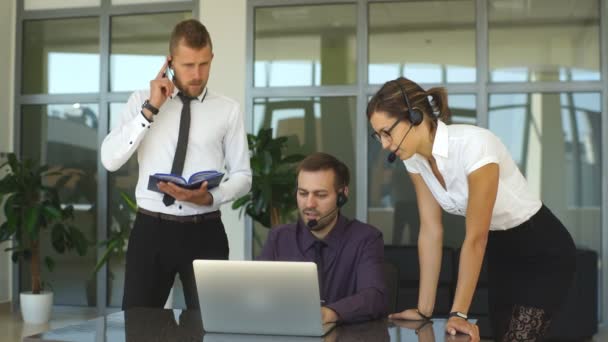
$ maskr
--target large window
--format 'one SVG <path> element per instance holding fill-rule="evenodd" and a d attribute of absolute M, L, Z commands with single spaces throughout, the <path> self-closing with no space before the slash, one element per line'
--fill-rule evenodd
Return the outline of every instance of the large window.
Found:
<path fill-rule="evenodd" d="M 599 93 L 564 93 L 494 94 L 490 96 L 489 109 L 490 129 L 498 135 L 508 148 L 528 182 L 529 186 L 542 198 L 545 203 L 562 221 L 574 237 L 578 247 L 601 251 L 601 187 L 597 186 L 601 183 L 602 146 L 601 142 L 602 134 L 601 102 Z"/>
<path fill-rule="evenodd" d="M 495 82 L 541 82 L 564 81 L 594 81 L 600 79 L 599 8 L 600 2 L 596 0 L 549 0 L 515 1 L 490 0 L 488 4 L 489 30 L 489 57 L 491 80 Z"/>
<path fill-rule="evenodd" d="M 405 76 L 422 83 L 455 83 L 476 82 L 475 55 L 475 19 L 474 0 L 459 0 L 457 1 L 432 1 L 373 3 L 369 4 L 369 50 L 368 76 L 370 84 L 380 84 L 400 76 Z"/>
<path fill-rule="evenodd" d="M 389 164 L 380 145 L 369 138 L 370 129 L 365 113 L 367 101 L 386 81 L 405 75 L 426 88 L 441 86 L 447 88 L 453 123 L 475 124 L 488 128 L 500 137 L 527 178 L 532 188 L 566 225 L 579 247 L 598 251 L 603 265 L 608 264 L 608 253 L 601 247 L 608 244 L 607 200 L 608 196 L 605 143 L 608 97 L 606 44 L 608 35 L 608 0 L 528 0 L 522 1 L 481 0 L 336 1 L 330 5 L 311 0 L 290 1 L 288 5 L 272 0 L 251 0 L 248 33 L 252 70 L 248 70 L 247 103 L 252 132 L 261 127 L 273 127 L 277 135 L 287 135 L 299 152 L 328 151 L 345 160 L 353 172 L 350 207 L 345 213 L 375 225 L 383 232 L 385 244 L 416 245 L 419 222 L 415 192 L 402 163 Z M 464 218 L 444 214 L 444 242 L 446 246 L 459 247 L 465 234 Z M 336 107 L 313 119 L 313 109 L 332 97 L 351 100 L 353 105 Z M 601 314 L 608 312 L 608 296 L 601 295 Z M 601 289 L 608 283 L 608 272 L 600 268 Z M 324 131 L 335 131 L 327 142 Z"/>
<path fill-rule="evenodd" d="M 18 147 L 22 155 L 52 166 L 61 166 L 71 177 L 61 190 L 62 199 L 75 207 L 75 224 L 93 244 L 87 256 L 81 258 L 75 254 L 53 255 L 57 266 L 52 273 L 43 273 L 44 278 L 53 288 L 56 305 L 121 306 L 124 275 L 124 253 L 117 251 L 112 256 L 105 273 L 92 274 L 98 255 L 98 242 L 106 239 L 110 230 L 120 225 L 130 225 L 133 218 L 120 197 L 123 192 L 133 198 L 137 175 L 137 163 L 135 157 L 115 173 L 109 174 L 100 164 L 99 147 L 104 137 L 120 120 L 122 109 L 132 91 L 146 88 L 163 64 L 168 51 L 170 32 L 177 22 L 192 17 L 199 1 L 146 1 L 144 13 L 141 0 L 77 0 L 69 3 L 58 1 L 27 0 L 18 2 L 18 26 L 21 30 L 21 39 L 17 44 L 19 52 L 16 105 Z M 20 273 L 19 289 L 27 289 L 29 285 L 28 271 Z M 98 286 L 103 288 L 106 296 L 98 298 Z M 176 306 L 180 307 L 182 296 L 178 295 Z M 50 244 L 42 249 L 52 254 Z M 175 292 L 182 291 L 178 285 Z"/>
<path fill-rule="evenodd" d="M 254 83 L 256 87 L 309 86 L 351 84 L 356 83 L 356 6 L 351 4 L 299 6 L 260 8 L 255 10 L 255 30 Z"/>

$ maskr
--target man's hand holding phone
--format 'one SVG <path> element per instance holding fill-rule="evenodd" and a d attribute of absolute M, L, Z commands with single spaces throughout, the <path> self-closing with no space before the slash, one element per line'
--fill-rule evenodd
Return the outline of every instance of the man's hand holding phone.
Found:
<path fill-rule="evenodd" d="M 166 75 L 171 62 L 171 57 L 167 57 L 167 58 L 161 69 L 157 75 L 154 79 L 150 81 L 150 95 L 149 104 L 158 109 L 164 104 L 169 96 L 173 93 L 175 85 Z M 148 108 L 143 108 L 143 112 L 146 117 L 151 121 L 154 114 Z"/>

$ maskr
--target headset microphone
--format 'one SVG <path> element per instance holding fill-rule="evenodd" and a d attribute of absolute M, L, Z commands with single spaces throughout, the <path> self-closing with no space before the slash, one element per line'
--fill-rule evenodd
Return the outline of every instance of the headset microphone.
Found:
<path fill-rule="evenodd" d="M 406 137 L 414 125 L 410 125 L 410 126 L 403 138 L 401 140 L 397 147 L 394 151 L 390 152 L 387 158 L 387 160 L 389 163 L 393 163 L 396 159 L 396 153 L 399 149 Z"/>
<path fill-rule="evenodd" d="M 326 220 L 326 219 L 331 217 L 333 213 L 337 211 L 347 203 L 348 199 L 348 198 L 343 191 L 339 191 L 337 196 L 336 203 L 336 207 L 328 213 L 318 219 L 314 219 L 310 220 L 307 224 L 308 229 L 313 229 L 319 225 L 320 221 Z"/>
<path fill-rule="evenodd" d="M 319 225 L 320 222 L 324 220 L 333 215 L 336 211 L 340 209 L 340 207 L 336 207 L 327 214 L 323 216 L 318 219 L 313 219 L 308 222 L 307 225 L 309 229 L 312 229 Z"/>

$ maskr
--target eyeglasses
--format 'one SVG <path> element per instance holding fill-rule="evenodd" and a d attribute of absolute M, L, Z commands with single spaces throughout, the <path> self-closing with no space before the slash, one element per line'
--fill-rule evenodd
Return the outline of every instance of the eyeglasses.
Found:
<path fill-rule="evenodd" d="M 397 119 L 393 125 L 387 130 L 382 129 L 380 132 L 373 132 L 371 135 L 372 138 L 381 143 L 383 139 L 390 143 L 392 142 L 392 137 L 390 133 L 397 125 L 401 120 L 402 119 Z"/>

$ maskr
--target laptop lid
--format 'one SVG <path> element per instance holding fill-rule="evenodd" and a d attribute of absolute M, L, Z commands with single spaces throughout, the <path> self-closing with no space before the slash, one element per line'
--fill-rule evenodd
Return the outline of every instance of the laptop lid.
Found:
<path fill-rule="evenodd" d="M 280 335 L 311 336 L 322 336 L 334 326 L 321 324 L 320 298 L 315 264 L 311 262 L 236 261 L 218 260 L 194 260 L 193 265 L 203 325 L 205 332 Z"/>

